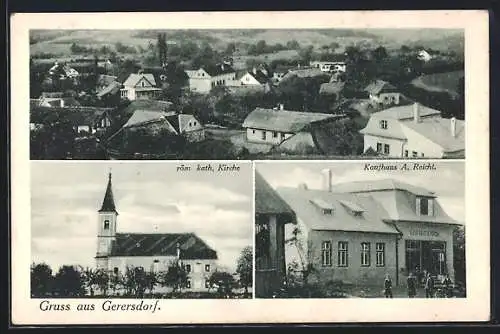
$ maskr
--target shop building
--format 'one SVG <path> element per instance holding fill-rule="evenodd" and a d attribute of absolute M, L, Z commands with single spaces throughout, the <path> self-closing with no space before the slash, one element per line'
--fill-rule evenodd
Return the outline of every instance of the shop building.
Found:
<path fill-rule="evenodd" d="M 396 284 L 405 284 L 406 278 L 410 271 L 415 273 L 427 271 L 436 276 L 447 274 L 454 280 L 453 255 L 453 231 L 459 224 L 446 213 L 440 204 L 437 195 L 430 190 L 390 179 L 343 183 L 339 184 L 332 183 L 332 175 L 330 170 L 323 170 L 323 189 L 317 190 L 309 189 L 304 183 L 297 188 L 277 188 L 277 192 L 296 214 L 297 225 L 300 230 L 302 253 L 306 255 L 307 262 L 314 267 L 317 279 L 323 282 L 331 280 L 341 280 L 347 283 L 371 285 L 380 285 L 386 274 L 390 275 Z M 295 250 L 287 248 L 287 262 L 291 261 Z M 290 231 L 285 231 L 287 239 Z"/>

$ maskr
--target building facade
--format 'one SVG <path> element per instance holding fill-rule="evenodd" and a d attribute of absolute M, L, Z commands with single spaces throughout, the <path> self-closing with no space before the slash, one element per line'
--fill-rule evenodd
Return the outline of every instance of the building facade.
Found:
<path fill-rule="evenodd" d="M 372 114 L 365 128 L 359 131 L 364 135 L 364 152 L 370 149 L 381 155 L 392 157 L 417 158 L 460 158 L 465 156 L 465 122 L 454 118 L 448 119 L 442 118 L 440 111 L 422 106 L 417 103 L 411 105 L 394 107 Z"/>
<path fill-rule="evenodd" d="M 332 174 L 330 170 L 323 170 L 323 189 L 319 190 L 309 189 L 304 183 L 297 188 L 279 188 L 275 190 L 295 213 L 297 221 L 296 225 L 300 232 L 300 251 L 314 269 L 311 278 L 323 282 L 338 280 L 348 283 L 364 285 L 381 285 L 386 274 L 390 275 L 396 284 L 404 285 L 410 272 L 417 274 L 427 271 L 438 277 L 447 274 L 454 280 L 453 255 L 453 231 L 459 224 L 445 213 L 434 193 L 422 188 L 390 179 L 336 184 L 331 183 Z M 297 257 L 295 246 L 286 248 L 288 264 Z M 285 238 L 290 238 L 290 229 L 285 234 Z"/>
<path fill-rule="evenodd" d="M 156 82 L 152 74 L 137 73 L 139 74 L 132 73 L 123 84 L 123 88 L 120 89 L 120 95 L 122 99 L 127 99 L 131 101 L 143 99 L 154 99 L 159 97 L 162 90 L 156 87 Z"/>
<path fill-rule="evenodd" d="M 187 286 L 183 290 L 192 291 L 210 291 L 209 279 L 211 274 L 217 270 L 217 253 L 203 242 L 200 238 L 193 233 L 117 233 L 117 224 L 118 213 L 116 209 L 112 188 L 110 173 L 103 202 L 98 214 L 96 265 L 97 269 L 102 269 L 113 275 L 124 274 L 128 268 L 139 269 L 158 273 L 165 272 L 170 266 L 183 266 L 188 276 Z"/>
<path fill-rule="evenodd" d="M 197 70 L 189 71 L 185 71 L 189 79 L 189 88 L 191 91 L 204 94 L 210 92 L 211 89 L 218 86 L 227 86 L 234 85 L 236 81 L 236 73 L 234 69 L 228 64 L 223 63 L 215 66 L 203 66 Z"/>
<path fill-rule="evenodd" d="M 381 80 L 377 80 L 373 82 L 365 88 L 369 95 L 370 100 L 380 105 L 395 105 L 400 104 L 401 94 L 397 88 L 391 84 L 385 81 Z"/>
<path fill-rule="evenodd" d="M 305 130 L 314 124 L 334 122 L 341 116 L 329 114 L 302 112 L 285 110 L 282 104 L 278 108 L 270 109 L 257 108 L 248 115 L 243 124 L 246 131 L 246 138 L 248 142 L 269 144 L 272 145 L 277 145 L 288 139 L 298 133 Z"/>

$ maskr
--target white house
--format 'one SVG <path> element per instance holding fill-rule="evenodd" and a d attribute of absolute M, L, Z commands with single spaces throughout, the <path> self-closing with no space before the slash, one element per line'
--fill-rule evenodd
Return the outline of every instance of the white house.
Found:
<path fill-rule="evenodd" d="M 156 86 L 156 82 L 153 74 L 136 73 L 132 73 L 123 84 L 123 88 L 120 89 L 120 94 L 121 98 L 130 100 L 132 101 L 138 99 L 152 99 L 157 98 L 160 94 L 162 90 Z"/>
<path fill-rule="evenodd" d="M 366 92 L 368 92 L 370 100 L 376 103 L 384 105 L 395 104 L 400 104 L 401 94 L 397 88 L 391 84 L 383 80 L 376 80 L 368 85 L 365 89 Z"/>
<path fill-rule="evenodd" d="M 431 189 L 427 189 L 392 179 L 379 179 L 338 183 L 333 183 L 331 169 L 322 170 L 323 180 L 322 189 L 311 189 L 303 182 L 296 188 L 280 187 L 275 190 L 296 216 L 296 225 L 285 225 L 285 240 L 293 236 L 293 230 L 299 229 L 300 247 L 305 257 L 304 262 L 315 269 L 311 274 L 311 278 L 316 277 L 318 281 L 325 283 L 332 280 L 339 280 L 356 284 L 380 286 L 386 274 L 390 275 L 396 285 L 406 285 L 406 279 L 409 273 L 419 274 L 425 270 L 436 276 L 447 274 L 453 279 L 454 275 L 453 254 L 453 231 L 460 223 L 451 218 L 440 204 L 439 198 Z M 294 245 L 288 245 L 285 252 L 289 264 L 297 251 Z M 256 197 L 256 202 L 264 200 Z"/>
<path fill-rule="evenodd" d="M 417 59 L 421 60 L 425 62 L 427 62 L 434 58 L 433 57 L 428 51 L 424 50 L 420 50 L 417 54 Z"/>
<path fill-rule="evenodd" d="M 197 142 L 205 139 L 205 129 L 203 125 L 194 115 L 186 114 L 180 114 L 176 112 L 167 112 L 159 110 L 145 109 L 137 109 L 122 127 L 121 129 L 107 139 L 110 140 L 123 131 L 132 131 L 138 128 L 146 128 L 155 133 L 162 129 L 166 130 L 173 135 L 184 136 L 189 142 Z"/>
<path fill-rule="evenodd" d="M 359 131 L 364 135 L 364 152 L 370 149 L 388 157 L 435 158 L 455 157 L 460 158 L 465 156 L 465 122 L 454 118 L 448 119 L 441 117 L 441 112 L 416 103 L 412 105 L 397 106 L 372 114 L 365 128 Z"/>
<path fill-rule="evenodd" d="M 263 143 L 277 145 L 300 132 L 304 131 L 308 131 L 310 126 L 314 124 L 334 121 L 340 117 L 337 115 L 318 113 L 292 111 L 284 110 L 283 105 L 280 105 L 280 108 L 272 109 L 257 108 L 250 113 L 246 118 L 243 124 L 243 128 L 245 128 L 247 141 L 257 143 Z"/>
<path fill-rule="evenodd" d="M 323 72 L 333 73 L 338 73 L 340 72 L 345 73 L 347 69 L 347 65 L 345 61 L 310 61 L 310 66 L 317 68 L 318 68 Z"/>
<path fill-rule="evenodd" d="M 236 79 L 236 72 L 229 63 L 223 63 L 213 66 L 210 65 L 201 67 L 197 70 L 191 70 L 185 71 L 189 79 L 189 89 L 194 92 L 201 93 L 208 93 L 213 88 L 217 86 L 227 86 L 234 83 Z"/>
<path fill-rule="evenodd" d="M 118 213 L 116 209 L 112 188 L 111 174 L 110 172 L 104 199 L 98 213 L 96 264 L 98 269 L 103 269 L 114 275 L 123 274 L 128 267 L 145 271 L 160 272 L 166 271 L 172 265 L 182 266 L 188 274 L 188 281 L 185 290 L 192 291 L 208 291 L 210 287 L 208 281 L 211 275 L 217 268 L 217 252 L 209 247 L 203 240 L 193 233 L 117 233 L 117 221 Z"/>
<path fill-rule="evenodd" d="M 269 76 L 263 71 L 254 67 L 251 71 L 246 72 L 239 80 L 242 86 L 243 85 L 247 85 L 262 86 L 267 84 L 270 80 Z"/>

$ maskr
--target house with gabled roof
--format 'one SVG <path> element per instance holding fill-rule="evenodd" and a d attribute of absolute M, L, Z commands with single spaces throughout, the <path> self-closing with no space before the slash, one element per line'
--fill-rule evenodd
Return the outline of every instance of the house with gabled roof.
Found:
<path fill-rule="evenodd" d="M 128 131 L 134 131 L 140 128 L 142 129 L 146 129 L 152 133 L 158 133 L 161 131 L 165 131 L 176 136 L 184 136 L 188 141 L 195 142 L 205 140 L 205 133 L 203 124 L 193 115 L 187 114 L 181 114 L 174 111 L 164 111 L 156 109 L 146 108 L 144 109 L 135 109 L 130 117 L 120 130 L 119 130 L 107 140 L 111 140 L 119 134 Z"/>
<path fill-rule="evenodd" d="M 256 68 L 255 66 L 252 70 L 246 72 L 239 80 L 242 86 L 243 85 L 248 85 L 263 86 L 269 83 L 270 81 L 270 77 L 268 72 L 264 70 Z"/>
<path fill-rule="evenodd" d="M 338 119 L 343 117 L 343 115 L 337 115 L 321 113 L 304 112 L 285 110 L 283 104 L 279 108 L 274 109 L 256 108 L 248 115 L 244 121 L 242 126 L 246 131 L 246 138 L 248 142 L 260 143 L 264 143 L 272 145 L 278 145 L 293 136 L 301 132 L 308 132 L 315 125 L 334 122 Z"/>
<path fill-rule="evenodd" d="M 208 291 L 210 287 L 209 280 L 211 275 L 217 268 L 217 252 L 210 247 L 199 237 L 194 233 L 128 233 L 118 232 L 118 213 L 112 187 L 112 181 L 110 172 L 102 205 L 98 211 L 97 246 L 95 259 L 97 268 L 105 270 L 111 275 L 124 274 L 128 267 L 145 272 L 146 271 L 157 273 L 164 272 L 173 265 L 180 266 L 187 272 L 188 278 L 187 285 L 183 290 L 192 291 Z"/>
<path fill-rule="evenodd" d="M 120 95 L 122 99 L 127 99 L 131 101 L 141 99 L 154 99 L 158 97 L 163 89 L 157 87 L 157 84 L 153 75 L 149 73 L 140 73 L 131 73 L 128 77 L 123 83 L 123 88 L 120 89 Z"/>
<path fill-rule="evenodd" d="M 456 158 L 465 157 L 465 122 L 454 118 L 443 118 L 440 111 L 414 103 L 413 105 L 397 106 L 372 114 L 365 128 L 359 131 L 364 135 L 364 151 L 371 149 L 384 156 L 406 158 Z"/>
<path fill-rule="evenodd" d="M 388 82 L 383 80 L 376 80 L 370 84 L 364 89 L 369 95 L 370 100 L 378 104 L 385 105 L 395 104 L 399 104 L 402 96 L 399 90 L 395 86 Z"/>
<path fill-rule="evenodd" d="M 311 275 L 321 282 L 326 283 L 333 280 L 340 280 L 346 283 L 381 286 L 386 274 L 390 275 L 395 284 L 405 285 L 407 274 L 426 271 L 435 276 L 449 274 L 453 281 L 454 274 L 453 259 L 453 231 L 460 223 L 451 218 L 440 204 L 438 196 L 430 190 L 414 185 L 391 179 L 385 179 L 339 183 L 332 183 L 332 171 L 326 168 L 322 173 L 323 180 L 321 189 L 310 189 L 306 183 L 300 183 L 297 188 L 285 187 L 276 187 L 276 192 L 296 215 L 295 235 L 299 238 L 299 248 L 308 266 L 313 268 Z M 295 259 L 294 246 L 285 249 L 288 263 Z M 285 238 L 290 238 L 292 230 L 287 230 Z"/>
<path fill-rule="evenodd" d="M 186 73 L 189 79 L 189 89 L 194 92 L 201 93 L 208 93 L 213 88 L 217 86 L 227 86 L 234 83 L 236 80 L 236 72 L 228 62 L 215 65 L 205 65 L 196 70 L 187 70 Z"/>

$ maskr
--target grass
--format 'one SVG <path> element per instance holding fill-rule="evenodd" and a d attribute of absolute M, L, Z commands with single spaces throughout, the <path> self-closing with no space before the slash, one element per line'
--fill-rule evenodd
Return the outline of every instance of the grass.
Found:
<path fill-rule="evenodd" d="M 459 71 L 455 71 L 442 73 L 438 73 L 420 76 L 412 81 L 412 84 L 417 87 L 425 89 L 429 91 L 442 92 L 448 92 L 453 95 L 457 95 L 457 88 L 459 81 L 464 75 L 464 71 L 463 70 Z"/>

